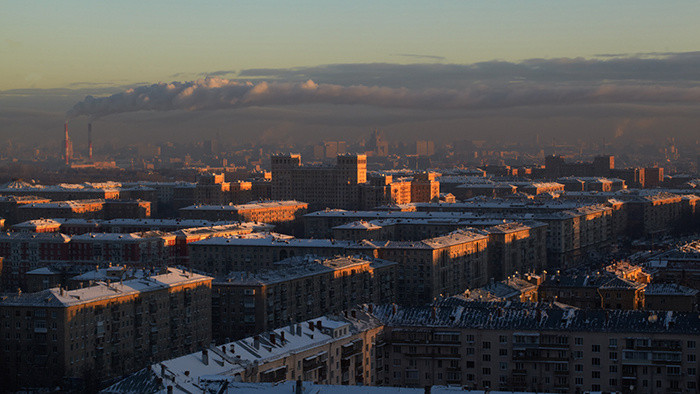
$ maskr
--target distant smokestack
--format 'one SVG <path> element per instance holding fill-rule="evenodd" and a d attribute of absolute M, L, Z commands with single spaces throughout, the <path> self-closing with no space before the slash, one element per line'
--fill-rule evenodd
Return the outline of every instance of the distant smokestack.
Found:
<path fill-rule="evenodd" d="M 64 155 L 66 167 L 67 166 L 71 165 L 70 164 L 71 155 L 70 148 L 71 143 L 69 138 L 68 129 L 68 124 L 67 121 L 64 125 Z"/>
<path fill-rule="evenodd" d="M 88 123 L 88 157 L 91 162 L 93 158 L 93 154 L 92 135 L 92 127 L 91 123 Z"/>

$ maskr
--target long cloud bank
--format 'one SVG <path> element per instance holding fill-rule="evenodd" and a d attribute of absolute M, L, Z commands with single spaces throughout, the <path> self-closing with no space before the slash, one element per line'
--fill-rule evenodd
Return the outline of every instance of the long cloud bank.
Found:
<path fill-rule="evenodd" d="M 103 98 L 87 97 L 68 112 L 69 117 L 82 116 L 100 117 L 112 114 L 141 111 L 195 110 L 210 110 L 243 107 L 308 104 L 363 105 L 391 108 L 405 108 L 430 110 L 479 109 L 504 108 L 520 106 L 617 103 L 634 104 L 666 104 L 675 103 L 700 104 L 700 86 L 635 85 L 605 84 L 590 86 L 515 84 L 504 86 L 478 85 L 468 89 L 430 89 L 414 90 L 376 86 L 344 86 L 332 84 L 317 84 L 310 80 L 303 83 L 273 82 L 242 82 L 216 78 L 209 78 L 190 82 L 163 83 L 135 88 Z"/>
<path fill-rule="evenodd" d="M 551 105 L 606 104 L 659 105 L 683 104 L 694 107 L 700 104 L 700 52 L 680 54 L 661 54 L 659 58 L 613 56 L 609 59 L 532 59 L 518 63 L 488 62 L 465 65 L 424 64 L 419 65 L 371 64 L 321 66 L 301 69 L 243 70 L 238 77 L 252 80 L 226 79 L 214 76 L 187 82 L 162 83 L 134 88 L 105 97 L 88 96 L 69 111 L 69 117 L 82 116 L 99 117 L 112 114 L 141 111 L 207 110 L 261 106 L 274 106 L 304 104 L 362 105 L 383 108 L 398 108 L 432 110 L 470 110 Z"/>

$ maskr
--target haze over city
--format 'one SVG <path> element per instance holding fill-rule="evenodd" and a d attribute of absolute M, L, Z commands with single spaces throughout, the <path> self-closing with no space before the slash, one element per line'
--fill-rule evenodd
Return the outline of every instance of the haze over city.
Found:
<path fill-rule="evenodd" d="M 376 394 L 695 393 L 699 388 L 700 282 L 700 3 L 696 1 L 405 1 L 145 1 L 94 2 L 69 0 L 0 3 L 0 393 L 259 393 Z"/>

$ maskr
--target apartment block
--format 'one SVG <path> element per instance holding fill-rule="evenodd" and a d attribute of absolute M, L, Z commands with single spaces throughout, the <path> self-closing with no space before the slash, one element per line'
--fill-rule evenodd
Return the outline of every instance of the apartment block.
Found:
<path fill-rule="evenodd" d="M 369 242 L 358 243 L 347 241 L 337 241 L 329 239 L 302 239 L 275 233 L 251 233 L 225 237 L 213 237 L 188 244 L 191 268 L 217 276 L 224 276 L 234 271 L 241 271 L 254 272 L 272 268 L 274 263 L 290 257 L 310 255 L 331 257 L 338 255 L 352 255 L 359 254 L 374 257 L 379 257 L 376 252 L 377 246 Z"/>
<path fill-rule="evenodd" d="M 235 221 L 277 223 L 293 222 L 305 214 L 308 207 L 308 203 L 290 200 L 282 201 L 250 202 L 252 203 L 233 205 L 195 205 L 179 209 L 180 216 L 185 219 L 193 219 L 215 221 Z"/>
<path fill-rule="evenodd" d="M 105 200 L 103 211 L 102 218 L 108 220 L 118 218 L 131 218 L 135 219 L 144 218 L 151 218 L 152 205 L 151 201 L 141 200 Z"/>
<path fill-rule="evenodd" d="M 68 184 L 52 185 L 48 186 L 44 185 L 32 184 L 19 180 L 0 186 L 0 194 L 4 195 L 21 196 L 34 196 L 58 201 L 100 199 L 116 199 L 120 198 L 119 184 L 110 182 L 100 183 L 93 183 L 87 182 L 80 184 Z"/>
<path fill-rule="evenodd" d="M 372 174 L 368 176 L 368 182 L 364 184 L 360 185 L 360 209 L 372 209 L 380 206 L 396 204 L 405 204 L 413 202 L 429 202 L 439 198 L 440 190 L 440 184 L 436 179 L 438 174 L 425 172 L 427 173 L 417 173 L 411 178 L 406 177 L 400 178 L 395 178 L 391 175 L 383 174 Z"/>
<path fill-rule="evenodd" d="M 381 245 L 378 251 L 378 257 L 399 263 L 398 267 L 397 292 L 400 296 L 398 302 L 408 304 L 422 304 L 431 301 L 437 297 L 458 294 L 471 287 L 478 287 L 487 283 L 488 235 L 468 230 L 458 230 L 446 235 L 416 242 L 406 241 L 389 241 Z"/>
<path fill-rule="evenodd" d="M 93 219 L 102 217 L 105 200 L 99 199 L 93 199 L 89 200 L 52 201 L 50 202 L 24 204 L 17 209 L 17 217 L 20 222 L 36 219 L 47 218 L 74 218 Z"/>
<path fill-rule="evenodd" d="M 225 392 L 231 382 L 256 382 L 279 383 L 298 380 L 337 385 L 374 385 L 378 383 L 374 361 L 374 356 L 382 327 L 379 321 L 364 311 L 350 310 L 346 316 L 324 316 L 218 346 L 208 346 L 195 353 L 154 364 L 143 370 L 126 378 L 105 390 L 108 393 L 122 393 L 138 386 L 143 392 L 152 393 L 167 390 L 182 392 Z"/>
<path fill-rule="evenodd" d="M 235 271 L 257 271 L 273 267 L 273 263 L 289 257 L 306 255 L 329 256 L 358 254 L 397 262 L 397 292 L 401 295 L 399 302 L 429 302 L 440 295 L 457 294 L 470 287 L 477 287 L 485 284 L 488 278 L 488 235 L 468 230 L 458 230 L 442 236 L 416 241 L 364 241 L 358 242 L 328 239 L 301 239 L 274 233 L 268 234 L 257 233 L 240 235 L 233 237 L 215 237 L 189 244 L 192 268 L 220 276 Z"/>
<path fill-rule="evenodd" d="M 112 283 L 100 283 L 95 286 L 69 291 L 58 287 L 35 293 L 25 293 L 8 297 L 0 301 L 0 314 L 4 323 L 0 326 L 0 359 L 3 387 L 10 388 L 19 385 L 61 387 L 78 382 L 86 388 L 102 381 L 136 371 L 151 363 L 191 352 L 210 343 L 211 337 L 211 278 L 171 268 L 144 278 Z"/>
<path fill-rule="evenodd" d="M 676 284 L 658 283 L 650 283 L 645 288 L 644 296 L 645 298 L 645 309 L 650 310 L 656 310 L 661 311 L 666 310 L 684 312 L 698 312 L 700 290 L 694 289 L 684 286 Z"/>
<path fill-rule="evenodd" d="M 0 233 L 0 255 L 3 259 L 3 266 L 0 276 L 2 288 L 13 292 L 24 286 L 27 272 L 53 263 L 66 261 L 69 256 L 69 247 L 70 237 L 59 233 L 44 233 L 38 234 L 16 233 Z"/>
<path fill-rule="evenodd" d="M 215 279 L 212 285 L 212 300 L 213 338 L 219 343 L 256 334 L 286 325 L 290 322 L 299 322 L 331 313 L 338 313 L 364 303 L 390 303 L 395 301 L 396 263 L 383 260 L 359 256 L 348 256 L 328 258 L 305 256 L 291 258 L 275 263 L 273 269 L 256 273 L 234 272 L 225 277 Z"/>
<path fill-rule="evenodd" d="M 6 196 L 0 196 L 0 217 L 5 218 L 5 225 L 12 225 L 21 222 L 21 221 L 18 217 L 17 211 L 19 207 L 26 204 L 41 203 L 47 203 L 51 201 L 50 199 L 35 196 L 21 195 L 23 196 L 8 195 Z"/>
<path fill-rule="evenodd" d="M 608 272 L 599 272 L 590 274 L 568 275 L 562 274 L 548 275 L 538 288 L 538 297 L 540 301 L 549 302 L 559 302 L 585 309 L 644 309 L 644 294 L 645 284 L 625 279 Z"/>
<path fill-rule="evenodd" d="M 700 332 L 700 319 L 697 314 L 670 313 L 656 314 L 645 311 L 615 311 L 567 309 L 538 304 L 523 304 L 514 302 L 486 303 L 450 299 L 425 307 L 399 307 L 387 305 L 374 308 L 374 315 L 384 323 L 382 351 L 377 354 L 377 366 L 383 366 L 383 385 L 418 387 L 433 385 L 457 385 L 469 389 L 573 393 L 596 392 L 656 393 L 697 392 L 698 383 L 698 340 Z"/>
<path fill-rule="evenodd" d="M 654 256 L 643 263 L 645 270 L 652 274 L 655 282 L 662 283 L 674 283 L 696 289 L 700 289 L 700 240 L 695 240 Z"/>

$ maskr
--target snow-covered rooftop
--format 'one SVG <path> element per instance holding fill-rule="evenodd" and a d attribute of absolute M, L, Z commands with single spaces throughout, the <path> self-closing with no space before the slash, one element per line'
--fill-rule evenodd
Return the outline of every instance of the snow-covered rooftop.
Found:
<path fill-rule="evenodd" d="M 168 268 L 166 273 L 152 275 L 146 278 L 134 279 L 116 283 L 109 283 L 100 282 L 94 286 L 73 290 L 64 290 L 60 288 L 53 288 L 34 293 L 28 293 L 11 296 L 1 302 L 3 305 L 16 306 L 23 306 L 27 305 L 53 307 L 65 307 L 144 292 L 153 291 L 184 284 L 210 281 L 213 278 L 173 268 Z"/>
<path fill-rule="evenodd" d="M 266 270 L 255 273 L 241 272 L 234 272 L 221 280 L 217 279 L 214 282 L 227 283 L 234 285 L 253 285 L 268 284 L 283 282 L 298 278 L 316 275 L 337 270 L 369 264 L 373 268 L 386 267 L 397 264 L 390 261 L 362 256 L 344 256 L 329 258 L 319 257 L 308 255 L 289 258 L 276 263 L 274 269 Z"/>
<path fill-rule="evenodd" d="M 492 302 L 466 301 L 453 297 L 438 301 L 433 306 L 406 307 L 391 305 L 382 305 L 374 308 L 374 315 L 386 325 L 394 327 L 420 327 L 465 328 L 497 330 L 548 331 L 557 330 L 590 332 L 673 333 L 696 335 L 700 334 L 700 316 L 696 313 L 683 313 L 669 312 L 654 319 L 650 318 L 649 311 L 633 310 L 584 310 L 552 306 L 548 303 Z"/>
<path fill-rule="evenodd" d="M 132 387 L 135 380 L 143 387 L 149 386 L 160 378 L 177 388 L 178 392 L 203 392 L 202 379 L 216 381 L 235 379 L 235 375 L 244 373 L 246 369 L 255 365 L 263 372 L 263 365 L 290 355 L 320 347 L 378 326 L 379 322 L 372 317 L 360 312 L 356 318 L 346 317 L 325 316 L 271 331 L 254 337 L 250 337 L 218 346 L 211 346 L 207 349 L 152 365 L 146 372 L 139 372 L 112 386 L 112 392 L 126 392 L 119 387 Z M 347 325 L 348 330 L 334 336 L 333 330 Z M 270 333 L 274 333 L 275 339 L 273 343 Z M 280 339 L 284 332 L 284 340 Z"/>
<path fill-rule="evenodd" d="M 230 211 L 239 211 L 274 208 L 285 207 L 306 207 L 308 203 L 292 200 L 288 200 L 284 201 L 274 201 L 252 202 L 244 204 L 214 205 L 192 205 L 181 209 L 181 210 L 192 211 L 208 211 L 212 210 L 217 211 L 223 210 Z"/>

